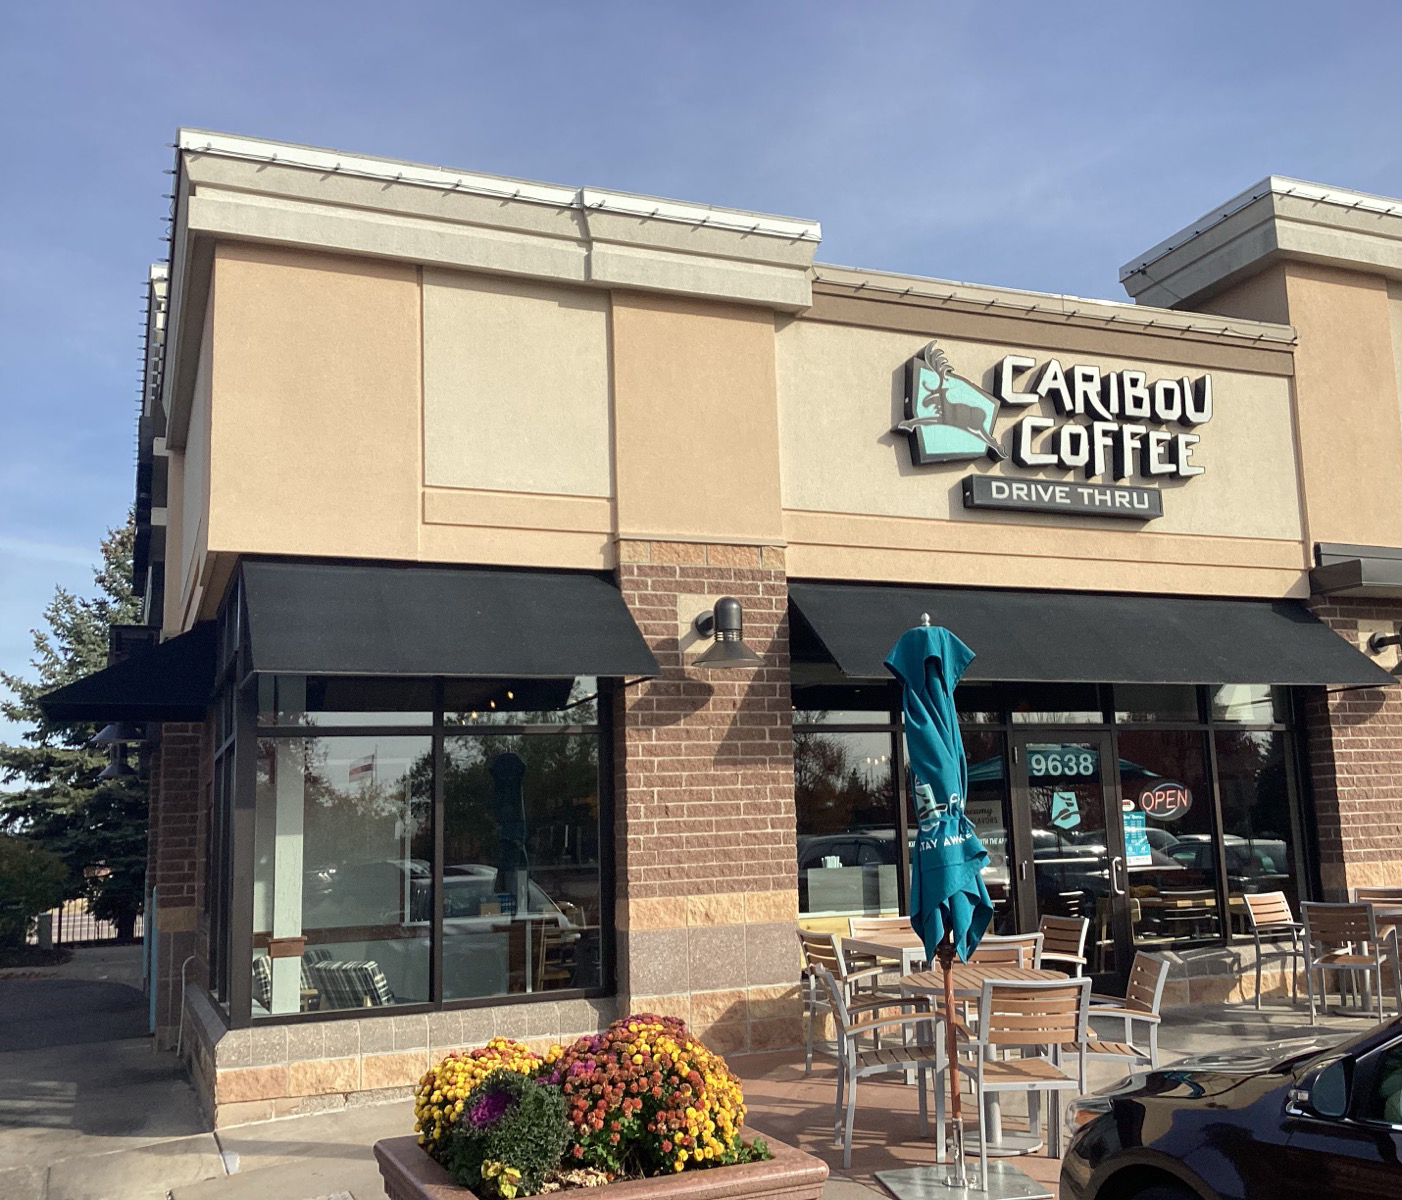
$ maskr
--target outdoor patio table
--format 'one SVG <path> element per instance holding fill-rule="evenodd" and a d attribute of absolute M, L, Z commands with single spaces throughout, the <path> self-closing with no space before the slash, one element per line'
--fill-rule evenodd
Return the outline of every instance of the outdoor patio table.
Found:
<path fill-rule="evenodd" d="M 954 994 L 957 999 L 978 1000 L 986 981 L 1019 983 L 1037 981 L 1065 981 L 1065 974 L 1056 970 L 996 964 L 955 963 L 951 971 Z M 989 1155 L 1004 1156 L 1034 1152 L 1042 1144 L 1039 1139 L 1031 1137 L 1019 1138 L 1016 1143 L 1004 1137 L 1001 1120 L 1001 1104 L 998 1092 L 990 1092 L 985 1099 Z M 903 991 L 930 996 L 936 1004 L 944 996 L 944 981 L 942 971 L 934 970 L 905 974 L 900 981 Z M 1052 1103 L 1045 1119 L 1050 1120 L 1060 1119 Z"/>
<path fill-rule="evenodd" d="M 889 931 L 862 937 L 844 936 L 842 942 L 845 953 L 867 955 L 885 960 L 899 960 L 901 964 L 900 972 L 904 976 L 909 975 L 918 965 L 926 962 L 926 952 L 922 941 L 913 929 Z"/>

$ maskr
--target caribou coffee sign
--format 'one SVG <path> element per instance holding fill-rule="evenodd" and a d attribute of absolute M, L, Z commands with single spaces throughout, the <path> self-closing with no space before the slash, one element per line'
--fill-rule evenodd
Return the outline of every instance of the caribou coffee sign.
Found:
<path fill-rule="evenodd" d="M 1104 371 L 1096 366 L 1012 354 L 1004 357 L 993 370 L 993 394 L 955 372 L 942 350 L 933 342 L 908 364 L 904 419 L 894 429 L 907 435 L 913 464 L 923 465 L 975 460 L 985 456 L 1011 465 L 1003 475 L 970 475 L 964 482 L 965 507 L 1116 516 L 1144 520 L 1163 514 L 1159 488 L 1119 484 L 1121 480 L 1186 479 L 1204 472 L 1192 458 L 1200 437 L 1194 430 L 1211 419 L 1213 402 L 1211 376 L 1152 379 L 1143 370 Z M 1086 481 L 1019 480 L 1015 472 L 1059 469 L 1075 472 Z M 994 434 L 995 417 L 1002 409 L 1027 410 L 1000 441 Z"/>

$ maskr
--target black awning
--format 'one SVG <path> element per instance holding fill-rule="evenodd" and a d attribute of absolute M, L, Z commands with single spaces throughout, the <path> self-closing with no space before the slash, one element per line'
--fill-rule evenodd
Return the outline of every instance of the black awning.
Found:
<path fill-rule="evenodd" d="M 1396 598 L 1402 594 L 1402 548 L 1330 543 L 1317 543 L 1315 549 L 1317 566 L 1310 571 L 1311 592 L 1316 595 L 1346 595 L 1364 598 Z"/>
<path fill-rule="evenodd" d="M 242 567 L 252 668 L 263 673 L 314 674 L 480 676 L 518 678 L 661 674 L 617 587 L 604 576 L 589 573 L 447 567 L 248 561 Z"/>
<path fill-rule="evenodd" d="M 134 650 L 128 658 L 42 696 L 37 703 L 48 719 L 56 722 L 203 721 L 212 697 L 215 675 L 216 625 L 208 620 L 173 638 Z"/>
<path fill-rule="evenodd" d="M 803 583 L 790 582 L 790 600 L 843 673 L 855 679 L 889 678 L 883 660 L 903 631 L 919 622 L 922 612 L 960 637 L 978 655 L 964 678 L 974 681 L 1323 685 L 1379 686 L 1399 682 L 1295 602 L 1203 599 L 1081 593 Z"/>

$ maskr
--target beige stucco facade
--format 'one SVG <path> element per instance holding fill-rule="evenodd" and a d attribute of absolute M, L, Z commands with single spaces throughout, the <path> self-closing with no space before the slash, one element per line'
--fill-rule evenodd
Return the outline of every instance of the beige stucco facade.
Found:
<path fill-rule="evenodd" d="M 1128 306 L 825 267 L 810 269 L 805 296 L 793 290 L 803 241 L 669 225 L 639 246 L 644 220 L 595 212 L 592 229 L 538 202 L 489 213 L 475 196 L 443 197 L 457 209 L 429 217 L 422 195 L 283 167 L 256 170 L 231 154 L 192 158 L 186 221 L 205 224 L 207 313 L 183 375 L 172 373 L 173 451 L 166 619 L 179 627 L 211 613 L 220 563 L 245 553 L 590 568 L 613 567 L 620 537 L 787 546 L 790 574 L 805 577 L 1271 597 L 1306 595 L 1312 540 L 1395 543 L 1402 519 L 1367 502 L 1370 487 L 1402 466 L 1402 420 L 1385 432 L 1364 419 L 1385 408 L 1397 415 L 1396 305 L 1384 283 L 1315 272 L 1237 284 L 1226 322 Z M 960 373 L 991 393 L 995 366 L 1006 354 L 1146 372 L 1150 378 L 1212 375 L 1215 409 L 1194 452 L 1200 476 L 1160 481 L 1164 514 L 1153 521 L 965 509 L 959 483 L 969 473 L 1053 482 L 1081 481 L 1080 472 L 987 461 L 914 467 L 901 432 L 906 362 L 934 339 Z M 1304 321 L 1332 346 L 1343 329 L 1367 331 L 1369 352 L 1300 352 L 1286 316 Z M 992 432 L 1002 441 L 1027 410 L 1003 406 Z M 607 282 L 582 260 L 635 263 Z M 493 250 L 466 264 L 461 240 L 471 236 Z M 1362 464 L 1341 481 L 1335 468 L 1341 459 Z M 403 226 L 401 242 L 386 241 L 386 223 Z M 1267 325 L 1241 319 L 1251 309 L 1275 319 Z M 269 194 L 255 206 L 246 190 L 254 183 Z"/>

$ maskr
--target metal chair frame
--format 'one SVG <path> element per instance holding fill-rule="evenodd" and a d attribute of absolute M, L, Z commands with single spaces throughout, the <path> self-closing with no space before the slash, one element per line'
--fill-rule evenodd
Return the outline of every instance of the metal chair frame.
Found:
<path fill-rule="evenodd" d="M 1264 959 L 1283 960 L 1290 962 L 1291 1002 L 1298 1003 L 1298 978 L 1293 964 L 1297 959 L 1303 964 L 1305 957 L 1301 939 L 1304 929 L 1303 924 L 1295 919 L 1284 891 L 1265 893 L 1246 893 L 1242 896 L 1246 909 L 1249 931 L 1253 934 L 1256 955 L 1255 976 L 1255 1008 L 1260 1012 Z M 1263 941 L 1277 943 L 1287 935 L 1292 943 L 1289 948 L 1279 948 L 1269 951 L 1263 950 Z"/>
<path fill-rule="evenodd" d="M 1379 933 L 1375 913 L 1370 903 L 1352 904 L 1305 902 L 1303 906 L 1305 970 L 1311 1025 L 1317 1024 L 1314 977 L 1319 972 L 1321 1004 L 1327 1010 L 1326 972 L 1331 971 L 1354 978 L 1361 974 L 1365 1004 L 1368 1000 L 1368 986 L 1372 977 L 1377 979 L 1377 1014 L 1379 1022 L 1383 1021 L 1382 970 L 1385 960 L 1391 965 L 1398 1011 L 1402 1015 L 1402 964 L 1399 960 L 1397 930 L 1390 926 L 1384 934 Z"/>
<path fill-rule="evenodd" d="M 850 1168 L 858 1080 L 871 1075 L 897 1072 L 916 1075 L 921 1137 L 929 1135 L 927 1094 L 928 1076 L 933 1073 L 936 1090 L 936 1118 L 939 1129 L 944 1129 L 944 1097 L 940 1082 L 946 1065 L 944 1052 L 936 1033 L 936 1019 L 926 998 L 905 997 L 893 1003 L 890 999 L 867 1000 L 849 1003 L 840 983 L 826 967 L 817 966 L 813 972 L 827 992 L 838 1034 L 838 1072 L 834 1113 L 834 1142 L 843 1148 L 843 1168 Z M 902 1033 L 898 1044 L 863 1051 L 858 1047 L 859 1038 L 869 1034 L 875 1039 L 881 1029 Z M 882 1009 L 902 1008 L 901 1016 L 883 1015 Z M 862 1012 L 872 1015 L 854 1020 Z"/>

